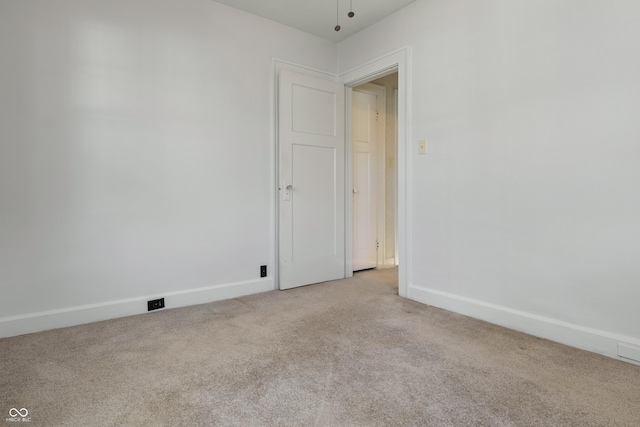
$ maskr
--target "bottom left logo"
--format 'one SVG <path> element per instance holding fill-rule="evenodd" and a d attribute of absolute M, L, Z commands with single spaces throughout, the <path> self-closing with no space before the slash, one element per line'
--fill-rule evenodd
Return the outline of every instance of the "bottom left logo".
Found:
<path fill-rule="evenodd" d="M 28 417 L 29 411 L 25 408 L 21 408 L 19 409 L 15 408 L 11 408 L 8 413 L 9 417 L 5 420 L 8 422 L 30 422 L 32 418 Z"/>

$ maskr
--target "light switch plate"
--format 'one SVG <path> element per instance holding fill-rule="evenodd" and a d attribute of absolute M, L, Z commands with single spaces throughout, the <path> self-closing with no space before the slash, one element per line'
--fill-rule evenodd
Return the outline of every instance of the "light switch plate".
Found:
<path fill-rule="evenodd" d="M 426 154 L 427 150 L 427 146 L 426 141 L 427 140 L 423 139 L 419 141 L 419 154 L 422 155 Z"/>

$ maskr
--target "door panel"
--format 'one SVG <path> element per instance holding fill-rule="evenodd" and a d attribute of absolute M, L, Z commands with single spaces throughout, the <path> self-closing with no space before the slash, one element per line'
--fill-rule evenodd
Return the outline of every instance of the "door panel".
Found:
<path fill-rule="evenodd" d="M 294 191 L 291 197 L 293 229 L 293 249 L 292 253 L 293 261 L 306 260 L 315 258 L 336 256 L 337 251 L 337 244 L 334 227 L 337 221 L 336 202 L 335 198 L 336 190 L 336 162 L 335 147 L 317 147 L 302 145 L 294 145 L 292 158 Z"/>
<path fill-rule="evenodd" d="M 356 178 L 353 180 L 357 188 L 354 199 L 354 214 L 357 219 L 354 224 L 356 228 L 355 233 L 354 244 L 356 248 L 356 253 L 371 247 L 371 239 L 375 240 L 375 232 L 371 226 L 374 222 L 372 215 L 371 206 L 372 202 L 371 197 L 371 153 L 365 152 L 355 152 L 355 170 Z"/>
<path fill-rule="evenodd" d="M 378 141 L 376 116 L 377 98 L 375 94 L 354 89 L 352 106 L 353 134 L 353 213 L 353 271 L 377 267 L 377 242 L 378 238 L 377 197 L 378 190 L 377 185 Z"/>
<path fill-rule="evenodd" d="M 297 132 L 329 136 L 334 137 L 336 133 L 336 94 L 310 87 L 294 84 L 292 87 L 292 104 L 297 107 L 292 111 L 292 131 Z"/>
<path fill-rule="evenodd" d="M 345 277 L 345 256 L 344 247 L 345 217 L 344 184 L 345 180 L 344 155 L 344 87 L 334 82 L 313 77 L 284 69 L 279 72 L 279 189 L 279 248 L 280 290 Z"/>

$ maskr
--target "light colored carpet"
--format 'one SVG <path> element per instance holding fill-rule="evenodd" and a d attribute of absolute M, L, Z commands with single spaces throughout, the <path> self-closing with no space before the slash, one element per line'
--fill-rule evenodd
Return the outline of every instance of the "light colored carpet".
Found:
<path fill-rule="evenodd" d="M 360 272 L 352 279 L 320 284 L 283 292 L 277 291 L 209 304 L 159 312 L 0 340 L 0 425 L 27 425 L 5 422 L 9 408 L 28 408 L 32 426 L 203 426 L 225 425 L 374 426 L 640 426 L 640 367 L 540 339 L 397 297 L 396 270 Z"/>

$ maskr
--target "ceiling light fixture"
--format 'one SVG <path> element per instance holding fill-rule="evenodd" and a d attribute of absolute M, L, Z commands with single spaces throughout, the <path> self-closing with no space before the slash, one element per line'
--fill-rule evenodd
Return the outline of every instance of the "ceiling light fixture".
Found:
<path fill-rule="evenodd" d="M 336 0 L 336 5 L 337 3 L 336 10 L 336 24 L 335 28 L 334 28 L 336 32 L 340 31 L 341 28 L 339 24 L 339 0 Z"/>
<path fill-rule="evenodd" d="M 352 18 L 356 15 L 355 14 L 353 11 L 353 4 L 352 6 L 353 0 L 350 0 L 350 10 L 348 14 L 349 19 L 350 18 Z"/>

